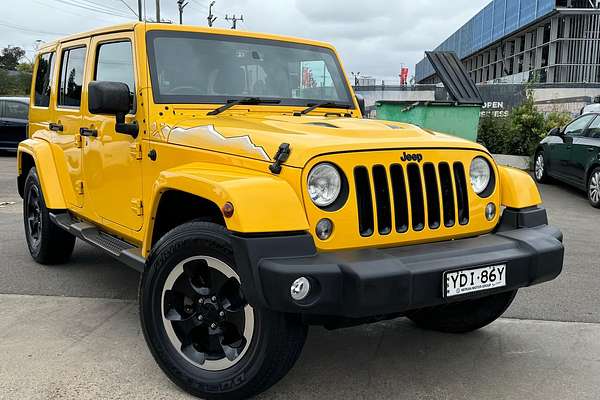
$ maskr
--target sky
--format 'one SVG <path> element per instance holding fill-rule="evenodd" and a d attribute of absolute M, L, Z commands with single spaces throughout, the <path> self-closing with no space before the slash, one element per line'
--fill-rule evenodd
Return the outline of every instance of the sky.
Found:
<path fill-rule="evenodd" d="M 225 20 L 225 16 L 243 15 L 244 22 L 238 23 L 238 29 L 288 35 L 329 42 L 337 48 L 347 73 L 354 72 L 393 84 L 399 80 L 398 75 L 403 64 L 410 68 L 410 76 L 414 73 L 415 64 L 424 57 L 424 51 L 433 49 L 487 4 L 491 0 L 371 0 L 367 1 L 349 0 L 217 0 L 212 12 L 218 17 L 215 23 L 217 27 L 230 27 L 231 23 Z M 3 11 L 0 15 L 0 47 L 19 46 L 27 50 L 27 57 L 33 59 L 36 40 L 50 41 L 64 35 L 137 19 L 137 0 L 0 0 Z M 209 0 L 185 0 L 189 3 L 184 10 L 184 23 L 206 25 Z M 178 22 L 177 0 L 161 0 L 161 19 Z M 147 18 L 155 18 L 154 0 L 145 0 Z"/>

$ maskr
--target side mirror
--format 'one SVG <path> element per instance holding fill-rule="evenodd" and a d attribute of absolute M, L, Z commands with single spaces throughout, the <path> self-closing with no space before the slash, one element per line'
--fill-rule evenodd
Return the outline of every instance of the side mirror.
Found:
<path fill-rule="evenodd" d="M 125 116 L 131 108 L 131 99 L 130 90 L 127 84 L 120 82 L 98 81 L 91 81 L 88 86 L 88 108 L 90 113 L 95 114 L 100 114 L 115 115 L 116 119 L 115 131 L 119 133 L 127 134 L 135 138 L 138 136 L 139 128 L 137 124 L 133 123 L 131 124 L 125 123 Z"/>
<path fill-rule="evenodd" d="M 551 136 L 561 136 L 561 128 L 557 127 L 551 129 L 548 135 Z"/>
<path fill-rule="evenodd" d="M 365 100 L 363 96 L 359 94 L 356 94 L 356 99 L 358 103 L 359 107 L 360 110 L 363 117 L 363 119 L 366 115 L 366 111 Z"/>

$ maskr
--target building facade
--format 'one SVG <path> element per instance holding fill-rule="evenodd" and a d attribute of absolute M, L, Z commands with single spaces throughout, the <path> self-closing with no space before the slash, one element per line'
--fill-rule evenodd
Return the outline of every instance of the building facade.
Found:
<path fill-rule="evenodd" d="M 495 83 L 522 83 L 526 82 L 549 83 L 600 83 L 600 0 L 494 0 L 462 27 L 434 50 L 456 52 L 474 81 L 478 84 Z M 427 58 L 417 63 L 415 78 L 419 84 L 433 84 L 440 82 Z"/>

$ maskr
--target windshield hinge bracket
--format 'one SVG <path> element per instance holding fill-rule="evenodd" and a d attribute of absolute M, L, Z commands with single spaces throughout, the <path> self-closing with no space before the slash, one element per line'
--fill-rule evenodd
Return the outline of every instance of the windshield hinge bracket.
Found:
<path fill-rule="evenodd" d="M 280 174 L 282 169 L 282 164 L 287 161 L 291 153 L 291 149 L 290 144 L 286 143 L 282 143 L 279 148 L 274 158 L 275 162 L 269 166 L 270 171 L 274 174 Z"/>

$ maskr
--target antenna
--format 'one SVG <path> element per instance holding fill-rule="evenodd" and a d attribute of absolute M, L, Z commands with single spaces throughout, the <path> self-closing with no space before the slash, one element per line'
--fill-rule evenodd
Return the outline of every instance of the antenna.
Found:
<path fill-rule="evenodd" d="M 237 22 L 239 21 L 244 22 L 244 20 L 243 15 L 240 15 L 239 19 L 235 14 L 230 18 L 226 13 L 225 20 L 230 21 L 232 21 L 232 25 L 231 29 L 236 29 L 237 27 Z"/>

